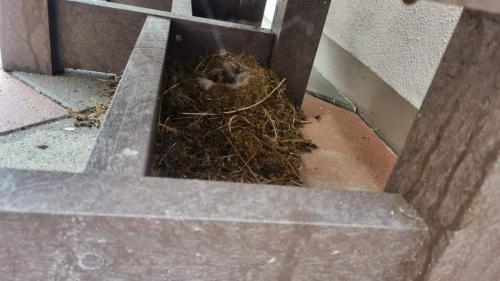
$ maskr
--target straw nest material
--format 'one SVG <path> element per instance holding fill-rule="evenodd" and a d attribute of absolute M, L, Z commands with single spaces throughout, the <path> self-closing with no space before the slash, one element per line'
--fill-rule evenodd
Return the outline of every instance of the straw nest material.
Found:
<path fill-rule="evenodd" d="M 93 127 L 100 128 L 103 122 L 108 109 L 110 104 L 109 102 L 105 103 L 100 103 L 96 102 L 94 107 L 87 110 L 81 112 L 70 110 L 68 110 L 70 116 L 73 117 L 75 121 L 74 124 L 75 127 L 86 127 L 91 128 Z M 106 79 L 98 79 L 98 81 L 104 84 L 105 91 L 104 94 L 111 97 L 113 96 L 120 81 L 121 75 L 116 74 Z"/>
<path fill-rule="evenodd" d="M 302 185 L 299 169 L 302 165 L 301 154 L 309 151 L 316 146 L 310 140 L 305 139 L 300 129 L 304 122 L 304 115 L 295 109 L 285 94 L 286 88 L 286 80 L 280 78 L 272 71 L 260 65 L 255 58 L 247 55 L 235 55 L 227 53 L 221 53 L 204 57 L 196 62 L 184 64 L 170 62 L 166 75 L 167 86 L 162 96 L 159 123 L 159 136 L 155 145 L 156 153 L 152 173 L 156 176 L 254 183 L 289 185 Z"/>

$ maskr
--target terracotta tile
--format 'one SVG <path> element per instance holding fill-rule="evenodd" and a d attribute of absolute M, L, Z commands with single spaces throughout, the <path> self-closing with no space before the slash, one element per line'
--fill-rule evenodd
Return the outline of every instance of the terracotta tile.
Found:
<path fill-rule="evenodd" d="M 304 126 L 304 134 L 320 147 L 312 153 L 305 154 L 303 158 L 305 166 L 302 172 L 306 184 L 315 187 L 373 191 L 382 192 L 396 161 L 397 157 L 385 144 L 364 122 L 360 117 L 355 114 L 323 101 L 309 95 L 306 95 L 302 109 L 312 123 Z"/>
<path fill-rule="evenodd" d="M 0 70 L 0 134 L 21 128 L 27 126 L 58 118 L 67 114 L 66 110 L 62 107 L 11 76 L 7 73 Z"/>
<path fill-rule="evenodd" d="M 111 100 L 111 96 L 109 92 L 109 86 L 99 80 L 106 79 L 110 79 L 112 75 L 87 71 L 75 70 L 65 70 L 64 74 L 55 76 L 21 72 L 11 72 L 10 74 L 63 106 L 71 109 L 75 111 L 83 111 L 92 108 L 101 103 L 109 104 Z"/>

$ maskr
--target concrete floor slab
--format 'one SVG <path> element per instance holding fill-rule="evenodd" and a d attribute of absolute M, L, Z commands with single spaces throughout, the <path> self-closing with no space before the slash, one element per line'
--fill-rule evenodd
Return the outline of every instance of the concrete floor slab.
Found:
<path fill-rule="evenodd" d="M 319 73 L 316 68 L 313 68 L 310 77 L 309 82 L 307 87 L 307 91 L 312 95 L 329 102 L 341 107 L 345 109 L 354 112 L 358 111 L 355 104 L 342 94 L 339 89 L 338 89 Z"/>
<path fill-rule="evenodd" d="M 318 145 L 318 150 L 303 155 L 304 167 L 302 171 L 304 181 L 308 186 L 321 188 L 344 187 L 351 190 L 357 190 L 382 192 L 398 157 L 386 145 L 363 121 L 360 117 L 353 113 L 306 94 L 302 108 L 307 117 L 312 123 L 304 126 L 303 130 L 306 136 Z"/>
<path fill-rule="evenodd" d="M 0 69 L 0 135 L 24 127 L 40 123 L 59 118 L 68 114 L 65 109 L 48 98 L 38 93 L 28 86 L 19 81 Z"/>
<path fill-rule="evenodd" d="M 82 172 L 85 168 L 99 131 L 97 128 L 73 128 L 74 120 L 69 118 L 50 123 L 41 125 L 24 130 L 11 133 L 0 137 L 0 168 L 9 168 L 62 171 L 75 172 Z"/>
<path fill-rule="evenodd" d="M 100 80 L 110 79 L 113 75 L 94 72 L 75 70 L 66 70 L 64 74 L 55 76 L 37 74 L 20 72 L 13 72 L 12 75 L 35 89 L 66 107 L 78 112 L 86 110 L 94 107 L 98 104 L 103 103 L 110 104 L 112 94 L 108 85 Z"/>

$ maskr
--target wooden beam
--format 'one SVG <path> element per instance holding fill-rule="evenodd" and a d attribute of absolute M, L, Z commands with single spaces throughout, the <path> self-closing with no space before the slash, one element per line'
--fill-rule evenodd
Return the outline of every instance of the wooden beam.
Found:
<path fill-rule="evenodd" d="M 151 144 L 157 124 L 157 112 L 159 96 L 162 90 L 163 73 L 170 27 L 170 20 L 151 16 L 146 21 L 121 79 L 90 158 L 86 171 L 91 172 L 145 176 L 149 170 Z"/>
<path fill-rule="evenodd" d="M 55 9 L 54 13 L 56 41 L 56 60 L 60 71 L 65 68 L 82 69 L 103 72 L 122 73 L 125 67 L 146 19 L 147 14 L 136 12 L 132 9 L 127 9 L 127 5 L 121 5 L 124 9 L 103 8 L 97 5 L 92 5 L 84 1 L 78 2 L 63 0 L 55 0 Z"/>
<path fill-rule="evenodd" d="M 267 0 L 241 0 L 240 3 L 239 13 L 241 19 L 249 22 L 258 26 L 260 26 L 262 23 L 266 6 Z"/>
<path fill-rule="evenodd" d="M 478 196 L 492 195 L 488 200 L 500 200 L 495 192 L 487 187 L 487 182 L 493 180 L 497 189 L 500 184 L 497 176 L 492 176 L 492 171 L 499 161 L 500 147 L 500 59 L 500 15 L 496 15 L 465 9 L 450 42 L 418 115 L 408 136 L 406 144 L 387 186 L 388 191 L 399 191 L 419 212 L 431 228 L 432 240 L 421 252 L 413 269 L 420 280 L 469 280 L 466 276 L 479 280 L 493 280 L 499 275 L 500 259 L 492 260 L 486 249 L 477 249 L 473 241 L 477 241 L 477 235 L 465 230 L 472 221 L 467 220 L 467 214 L 470 210 L 487 206 L 487 202 L 478 200 Z M 467 255 L 467 260 L 475 262 L 478 266 L 472 266 L 460 259 L 443 263 L 440 257 L 450 249 L 460 249 L 470 251 L 471 255 Z M 471 217 L 490 223 L 489 227 L 498 229 L 498 207 L 489 206 L 480 219 L 477 214 Z M 500 249 L 500 239 L 497 229 L 495 238 L 486 247 Z M 496 268 L 497 275 L 492 275 L 491 271 L 481 270 L 480 263 L 487 263 L 491 269 Z M 458 244 L 454 244 L 453 236 L 465 233 Z M 450 277 L 452 273 L 459 278 Z M 453 269 L 446 273 L 446 268 Z M 467 242 L 467 237 L 472 238 Z"/>
<path fill-rule="evenodd" d="M 287 89 L 289 97 L 296 106 L 300 106 L 304 97 L 310 75 L 329 8 L 330 4 L 330 0 L 313 0 L 309 1 L 295 0 L 278 0 L 272 30 L 276 35 L 276 41 L 273 48 L 271 59 L 271 67 L 280 75 L 287 78 Z"/>
<path fill-rule="evenodd" d="M 2 0 L 6 9 L 1 10 L 6 13 L 14 9 L 10 14 L 16 13 L 16 20 L 21 22 L 10 21 L 8 15 L 1 18 L 6 31 L 1 42 L 5 68 L 9 70 L 29 71 L 46 73 L 50 72 L 47 65 L 50 56 L 43 55 L 52 51 L 54 66 L 51 72 L 68 68 L 83 69 L 103 72 L 122 73 L 146 18 L 149 14 L 173 20 L 172 30 L 177 35 L 169 51 L 180 56 L 189 57 L 216 52 L 223 49 L 237 53 L 246 53 L 254 55 L 263 63 L 268 63 L 275 36 L 269 31 L 244 25 L 188 16 L 161 11 L 103 1 L 69 0 L 52 0 L 51 19 L 52 47 L 50 44 L 48 31 L 41 36 L 30 37 L 28 30 L 17 28 L 17 26 L 25 26 L 22 22 L 27 22 L 33 25 L 48 26 L 42 17 L 33 17 L 30 12 L 22 13 L 22 7 L 27 6 L 34 0 L 20 0 L 12 5 L 10 1 Z M 27 39 L 18 40 L 29 37 L 40 48 L 32 49 Z M 12 31 L 10 25 L 16 25 L 16 33 Z M 36 8 L 37 13 L 45 10 Z M 35 1 L 37 5 L 45 2 Z M 48 49 L 43 49 L 44 43 Z M 46 70 L 36 70 L 41 67 Z"/>
<path fill-rule="evenodd" d="M 122 4 L 130 5 L 135 6 L 164 11 L 171 11 L 172 9 L 172 2 L 175 0 L 107 0 L 108 2 L 112 2 Z"/>
<path fill-rule="evenodd" d="M 477 195 L 472 201 L 469 209 L 465 212 L 462 220 L 452 232 L 446 241 L 449 244 L 444 248 L 438 264 L 433 262 L 429 275 L 429 280 L 433 281 L 442 280 L 454 280 L 458 281 L 479 280 L 497 280 L 500 275 L 500 259 L 497 254 L 500 248 L 500 239 L 498 215 L 500 212 L 500 175 L 500 162 L 497 162 L 493 170 L 489 172 Z"/>
<path fill-rule="evenodd" d="M 97 175 L 50 173 L 30 171 L 0 170 L 0 226 L 0 275 L 6 280 L 50 280 L 55 276 L 64 280 L 205 280 L 209 281 L 232 280 L 331 280 L 335 281 L 380 280 L 399 280 L 405 268 L 404 260 L 409 259 L 425 235 L 425 228 L 418 219 L 412 217 L 413 212 L 399 195 L 327 190 L 312 190 L 299 188 L 154 178 L 120 177 Z M 358 270 L 361 263 L 364 270 Z"/>
<path fill-rule="evenodd" d="M 3 69 L 31 72 L 43 74 L 53 74 L 52 55 L 52 49 L 49 19 L 49 0 L 26 0 L 20 1 L 0 0 L 0 24 L 2 63 Z"/>
<path fill-rule="evenodd" d="M 237 54 L 242 53 L 253 55 L 262 63 L 266 65 L 268 64 L 275 37 L 272 33 L 251 27 L 233 23 L 225 23 L 219 26 L 209 24 L 212 20 L 200 18 L 198 22 L 187 20 L 173 20 L 172 33 L 169 44 L 169 52 L 171 56 L 177 59 L 191 59 L 195 56 L 212 54 L 224 50 L 232 52 Z"/>
<path fill-rule="evenodd" d="M 254 55 L 263 63 L 268 63 L 275 35 L 270 31 L 245 25 L 195 17 L 103 1 L 67 0 L 54 0 L 53 15 L 55 40 L 54 59 L 57 69 L 70 68 L 83 69 L 104 72 L 120 73 L 124 69 L 147 16 L 152 15 L 172 20 L 172 30 L 176 40 L 170 45 L 170 52 L 179 56 L 190 57 L 216 52 L 222 49 L 237 53 L 246 53 Z M 2 48 L 5 56 L 14 61 L 22 61 L 23 53 L 6 48 Z M 21 14 L 20 18 L 27 17 L 31 13 Z M 34 0 L 19 0 L 19 3 L 29 2 Z M 18 30 L 22 36 L 29 35 Z M 21 70 L 14 67 L 10 70 Z"/>

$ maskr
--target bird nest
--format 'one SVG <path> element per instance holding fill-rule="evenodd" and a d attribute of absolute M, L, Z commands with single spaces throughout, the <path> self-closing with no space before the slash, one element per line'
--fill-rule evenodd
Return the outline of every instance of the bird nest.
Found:
<path fill-rule="evenodd" d="M 300 129 L 305 122 L 304 114 L 296 110 L 285 94 L 286 90 L 286 79 L 281 79 L 271 70 L 260 65 L 256 58 L 246 55 L 235 55 L 228 53 L 220 53 L 202 58 L 195 62 L 189 63 L 170 63 L 166 71 L 166 90 L 162 93 L 159 121 L 159 135 L 155 144 L 154 162 L 152 172 L 154 176 L 181 178 L 302 186 L 300 168 L 303 164 L 301 158 L 302 153 L 309 152 L 316 146 L 304 136 Z"/>

